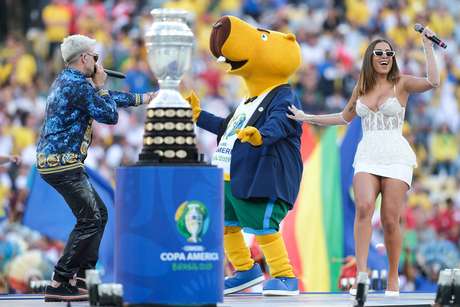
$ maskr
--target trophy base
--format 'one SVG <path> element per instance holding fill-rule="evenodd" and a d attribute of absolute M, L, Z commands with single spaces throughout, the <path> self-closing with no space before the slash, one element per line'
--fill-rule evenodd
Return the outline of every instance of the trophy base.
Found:
<path fill-rule="evenodd" d="M 159 150 L 158 146 L 152 150 L 150 149 L 144 149 L 139 155 L 139 160 L 136 165 L 153 165 L 162 164 L 169 165 L 173 164 L 190 165 L 201 165 L 206 164 L 204 160 L 204 155 L 198 153 L 196 148 L 176 148 L 172 147 L 164 148 L 160 148 L 163 150 Z M 180 153 L 187 156 L 187 158 L 183 158 Z"/>
<path fill-rule="evenodd" d="M 147 116 L 144 134 L 144 145 L 140 154 L 138 165 L 173 164 L 185 164 L 190 165 L 194 164 L 203 165 L 203 158 L 198 153 L 196 138 L 194 131 L 194 124 L 192 120 L 192 111 L 189 107 L 185 108 L 168 107 L 160 108 L 149 108 L 147 110 Z"/>
<path fill-rule="evenodd" d="M 206 166 L 213 167 L 217 167 L 204 161 L 194 161 L 184 162 L 183 160 L 175 159 L 169 159 L 165 161 L 162 161 L 161 158 L 158 160 L 151 159 L 145 160 L 140 160 L 133 165 L 134 166 L 165 166 L 163 167 L 189 166 L 206 167 Z"/>

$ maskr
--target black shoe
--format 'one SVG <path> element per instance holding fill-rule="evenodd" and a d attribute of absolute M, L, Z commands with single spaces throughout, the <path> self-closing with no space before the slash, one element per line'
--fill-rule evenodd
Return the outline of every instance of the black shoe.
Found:
<path fill-rule="evenodd" d="M 85 278 L 80 277 L 76 277 L 76 287 L 77 287 L 80 294 L 88 294 L 88 290 L 86 284 Z"/>
<path fill-rule="evenodd" d="M 74 286 L 67 282 L 63 282 L 57 287 L 53 287 L 50 285 L 46 287 L 45 292 L 45 297 L 44 295 L 45 302 L 51 302 L 72 301 L 88 301 L 88 294 L 80 294 L 78 288 Z"/>

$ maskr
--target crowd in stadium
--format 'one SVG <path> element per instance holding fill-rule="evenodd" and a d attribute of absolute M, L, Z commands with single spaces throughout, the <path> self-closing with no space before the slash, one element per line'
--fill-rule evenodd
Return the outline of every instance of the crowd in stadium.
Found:
<path fill-rule="evenodd" d="M 151 22 L 150 10 L 155 7 L 185 8 L 191 12 L 190 24 L 196 36 L 196 45 L 191 71 L 183 78 L 183 90 L 194 89 L 202 99 L 202 108 L 224 117 L 234 108 L 245 94 L 241 80 L 228 76 L 209 51 L 209 36 L 214 22 L 221 16 L 227 14 L 235 15 L 261 27 L 295 34 L 301 47 L 303 63 L 292 82 L 306 113 L 340 112 L 345 105 L 358 77 L 364 49 L 374 37 L 386 37 L 395 44 L 397 61 L 402 73 L 425 76 L 425 60 L 419 36 L 412 28 L 415 22 L 427 25 L 448 44 L 447 50 L 435 49 L 441 73 L 441 87 L 423 94 L 411 96 L 406 112 L 405 135 L 416 152 L 418 165 L 402 222 L 405 230 L 404 253 L 401 260 L 402 290 L 433 290 L 439 269 L 460 266 L 460 134 L 460 59 L 458 55 L 460 43 L 460 2 L 444 0 L 328 0 L 258 0 L 202 1 L 182 0 L 175 1 L 147 0 L 33 0 L 27 8 L 15 2 L 0 5 L 2 20 L 0 24 L 0 156 L 20 155 L 23 161 L 19 166 L 12 163 L 0 165 L 0 216 L 3 220 L 0 229 L 0 292 L 25 292 L 28 288 L 18 263 L 15 272 L 12 262 L 39 262 L 40 270 L 30 273 L 38 278 L 49 278 L 54 263 L 62 249 L 62 243 L 51 241 L 21 225 L 29 187 L 28 175 L 35 162 L 35 146 L 44 116 L 47 92 L 52 81 L 63 66 L 59 45 L 63 38 L 74 33 L 81 33 L 97 39 L 100 62 L 107 68 L 124 72 L 128 77 L 123 81 L 110 79 L 109 88 L 141 93 L 157 89 L 158 85 L 149 67 L 143 37 Z M 93 140 L 85 163 L 113 183 L 116 166 L 136 163 L 142 144 L 144 113 L 142 108 L 120 109 L 118 125 L 93 125 Z M 198 130 L 199 147 L 209 160 L 216 145 L 214 135 Z M 314 128 L 318 136 L 323 128 Z"/>

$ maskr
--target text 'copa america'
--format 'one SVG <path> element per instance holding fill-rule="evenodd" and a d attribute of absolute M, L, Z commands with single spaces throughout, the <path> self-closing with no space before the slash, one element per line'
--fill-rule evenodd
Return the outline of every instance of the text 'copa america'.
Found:
<path fill-rule="evenodd" d="M 160 260 L 163 261 L 218 261 L 219 259 L 219 254 L 216 252 L 187 252 L 189 253 L 181 252 L 162 252 L 164 253 L 160 253 Z"/>

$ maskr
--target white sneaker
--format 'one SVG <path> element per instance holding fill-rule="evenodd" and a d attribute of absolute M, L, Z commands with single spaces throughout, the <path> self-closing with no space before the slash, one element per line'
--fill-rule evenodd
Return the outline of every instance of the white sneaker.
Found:
<path fill-rule="evenodd" d="M 355 296 L 356 296 L 357 292 L 357 288 L 350 288 L 349 293 L 350 295 Z"/>

